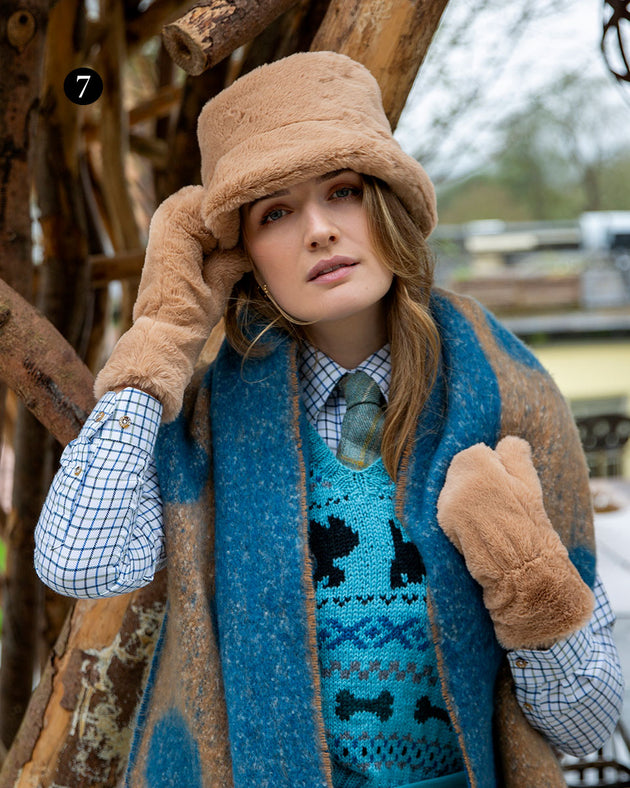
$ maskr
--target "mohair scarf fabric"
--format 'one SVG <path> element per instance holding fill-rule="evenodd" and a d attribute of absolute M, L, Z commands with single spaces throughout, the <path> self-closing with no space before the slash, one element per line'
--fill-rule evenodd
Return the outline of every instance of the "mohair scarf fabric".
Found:
<path fill-rule="evenodd" d="M 163 499 L 168 558 L 168 609 L 145 695 L 130 756 L 129 787 L 242 788 L 332 788 L 320 705 L 312 572 L 308 546 L 304 408 L 300 404 L 296 345 L 281 338 L 274 352 L 263 360 L 247 361 L 241 374 L 241 358 L 225 344 L 213 365 L 190 386 L 180 418 L 162 428 L 156 455 Z M 419 417 L 416 443 L 405 452 L 397 485 L 397 514 L 424 558 L 430 592 L 429 606 L 444 695 L 462 748 L 470 785 L 476 788 L 554 788 L 565 784 L 560 767 L 545 740 L 529 726 L 516 703 L 507 666 L 477 585 L 436 522 L 436 503 L 452 456 L 478 441 L 493 446 L 508 433 L 523 437 L 531 444 L 548 514 L 586 583 L 593 585 L 595 566 L 592 514 L 586 468 L 575 426 L 557 386 L 525 347 L 474 301 L 436 290 L 431 307 L 444 344 L 442 357 L 447 400 L 437 447 L 430 457 L 423 453 L 423 418 Z"/>

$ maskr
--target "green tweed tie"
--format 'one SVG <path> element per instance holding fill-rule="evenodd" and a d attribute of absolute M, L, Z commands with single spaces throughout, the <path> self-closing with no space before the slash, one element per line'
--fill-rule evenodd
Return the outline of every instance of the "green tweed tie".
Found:
<path fill-rule="evenodd" d="M 384 416 L 384 398 L 377 383 L 366 372 L 358 371 L 354 373 L 348 373 L 341 378 L 339 385 L 346 399 L 347 409 L 342 422 L 341 436 L 336 455 L 340 462 L 356 470 L 365 468 L 374 462 L 380 455 Z"/>

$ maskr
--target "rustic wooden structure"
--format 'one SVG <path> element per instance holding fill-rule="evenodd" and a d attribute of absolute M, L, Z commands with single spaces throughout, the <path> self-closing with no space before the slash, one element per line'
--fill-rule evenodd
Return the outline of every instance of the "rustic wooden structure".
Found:
<path fill-rule="evenodd" d="M 0 737 L 8 750 L 0 774 L 2 788 L 62 785 L 117 786 L 129 748 L 131 726 L 163 610 L 165 588 L 161 577 L 144 591 L 110 600 L 76 603 L 58 634 L 65 603 L 49 595 L 44 606 L 41 587 L 32 572 L 32 538 L 35 521 L 61 446 L 75 436 L 93 404 L 92 381 L 111 336 L 106 286 L 113 280 L 125 283 L 118 329 L 127 325 L 140 271 L 149 215 L 165 195 L 198 178 L 199 160 L 194 133 L 196 118 L 205 101 L 239 75 L 260 64 L 308 48 L 342 51 L 369 66 L 381 84 L 386 110 L 394 126 L 448 0 L 218 0 L 192 9 L 186 0 L 155 0 L 144 11 L 139 0 L 103 0 L 99 19 L 90 18 L 81 0 L 0 0 L 0 343 L 0 381 L 17 394 L 23 404 L 15 431 L 16 470 L 12 510 L 3 535 L 9 554 L 4 589 L 3 657 L 0 672 Z M 85 63 L 100 72 L 106 89 L 94 106 L 81 107 L 66 100 L 63 89 L 64 76 Z M 31 252 L 31 194 L 40 212 L 43 263 L 35 269 Z M 164 47 L 146 44 L 164 28 L 164 46 L 189 75 L 181 79 Z M 31 697 L 30 689 L 38 647 L 41 681 Z M 5 419 L 0 403 L 0 430 Z M 26 455 L 37 459 L 27 467 Z"/>

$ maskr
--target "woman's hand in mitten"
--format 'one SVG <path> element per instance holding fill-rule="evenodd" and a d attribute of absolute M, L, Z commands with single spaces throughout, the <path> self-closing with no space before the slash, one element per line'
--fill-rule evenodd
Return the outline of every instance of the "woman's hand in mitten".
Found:
<path fill-rule="evenodd" d="M 228 251 L 218 250 L 216 241 L 202 221 L 200 209 L 204 189 L 200 186 L 188 186 L 178 191 L 162 203 L 153 216 L 138 295 L 133 311 L 134 325 L 120 339 L 107 363 L 96 379 L 95 392 L 98 398 L 106 391 L 130 386 L 142 389 L 162 401 L 164 422 L 174 420 L 181 407 L 184 390 L 191 378 L 195 363 L 212 329 L 220 319 L 233 286 L 250 266 L 245 254 L 239 249 Z"/>
<path fill-rule="evenodd" d="M 484 444 L 477 444 L 457 454 L 452 460 L 438 503 L 438 521 L 444 532 L 463 556 L 469 571 L 482 587 L 484 603 L 492 618 L 498 641 L 508 650 L 546 648 L 582 627 L 590 618 L 593 608 L 593 595 L 571 562 L 566 549 L 545 513 L 541 486 L 533 463 L 529 444 L 521 438 L 509 436 L 500 441 L 494 451 Z"/>

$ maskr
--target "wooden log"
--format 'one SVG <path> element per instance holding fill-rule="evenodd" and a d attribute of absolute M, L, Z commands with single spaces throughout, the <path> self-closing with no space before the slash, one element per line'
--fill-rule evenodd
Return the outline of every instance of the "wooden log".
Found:
<path fill-rule="evenodd" d="M 84 10 L 83 0 L 57 0 L 50 10 L 39 125 L 36 141 L 38 153 L 35 175 L 36 197 L 39 209 L 42 238 L 43 260 L 37 270 L 40 274 L 37 306 L 78 352 L 85 345 L 91 326 L 91 292 L 89 276 L 87 224 L 79 168 L 79 137 L 83 108 L 67 100 L 64 91 L 65 76 L 81 63 L 82 25 Z M 36 437 L 28 440 L 21 452 L 39 457 L 39 480 L 35 478 L 36 468 L 31 471 L 31 484 L 21 485 L 23 502 L 15 495 L 15 515 L 31 506 L 30 517 L 20 516 L 22 527 L 30 534 L 23 561 L 30 567 L 40 609 L 39 623 L 36 627 L 37 647 L 35 665 L 47 657 L 56 640 L 68 612 L 71 600 L 42 587 L 32 570 L 33 534 L 43 501 L 58 462 L 61 447 L 30 414 L 31 429 Z M 20 455 L 20 447 L 15 445 L 16 463 Z M 26 702 L 30 697 L 32 686 L 28 687 Z M 24 579 L 20 579 L 20 588 L 25 589 Z M 41 451 L 33 452 L 35 445 L 41 446 Z M 34 489 L 40 493 L 35 498 Z"/>
<path fill-rule="evenodd" d="M 180 103 L 182 96 L 182 87 L 170 84 L 161 87 L 149 99 L 134 107 L 129 111 L 129 125 L 130 127 L 143 122 L 168 115 Z"/>
<path fill-rule="evenodd" d="M 156 95 L 163 91 L 172 90 L 177 87 L 173 84 L 175 77 L 175 66 L 162 42 L 161 43 L 155 61 Z M 175 107 L 173 111 L 156 116 L 152 126 L 156 138 L 160 140 L 168 142 L 171 129 L 176 117 Z M 177 104 L 181 106 L 182 93 L 179 92 Z M 154 167 L 153 172 L 155 185 L 155 176 L 156 168 Z"/>
<path fill-rule="evenodd" d="M 10 283 L 23 296 L 30 297 L 32 292 L 32 280 L 30 196 L 32 183 L 32 153 L 37 115 L 36 108 L 40 91 L 40 75 L 45 43 L 45 34 L 48 16 L 48 0 L 0 0 L 0 73 L 1 77 L 0 96 L 0 278 Z M 0 384 L 0 448 L 2 444 L 6 387 Z M 4 736 L 4 725 L 0 719 L 0 739 Z M 2 700 L 0 692 L 0 714 L 2 709 Z"/>
<path fill-rule="evenodd" d="M 179 18 L 195 4 L 194 0 L 155 0 L 148 5 L 147 9 L 135 18 L 127 20 L 125 28 L 127 46 L 130 53 L 136 52 L 141 45 L 161 32 L 163 27 Z"/>
<path fill-rule="evenodd" d="M 448 0 L 332 0 L 325 17 L 312 43 L 311 50 L 331 50 L 345 54 L 365 65 L 378 81 L 382 91 L 384 106 L 392 127 L 395 128 L 416 75 L 425 56 Z"/>
<path fill-rule="evenodd" d="M 140 276 L 144 259 L 144 252 L 123 252 L 112 256 L 104 255 L 95 255 L 90 257 L 92 288 L 103 288 L 112 281 L 122 281 L 126 279 L 133 279 Z"/>
<path fill-rule="evenodd" d="M 0 71 L 2 83 L 0 89 L 0 277 L 27 298 L 31 298 L 33 277 L 30 206 L 39 97 L 49 8 L 48 0 L 0 0 Z M 29 549 L 28 519 L 37 500 L 37 479 L 33 479 L 30 487 L 20 488 L 14 482 L 12 511 L 7 528 L 7 572 L 3 580 L 2 661 L 0 665 L 0 738 L 7 747 L 11 744 L 30 695 L 37 615 L 37 598 Z M 38 443 L 30 445 L 31 457 L 25 450 L 30 437 L 37 439 L 38 424 L 19 424 L 16 440 L 21 441 L 16 458 L 15 479 L 40 456 Z M 20 415 L 19 422 L 28 422 L 29 418 Z"/>
<path fill-rule="evenodd" d="M 36 109 L 41 85 L 40 81 L 48 13 L 48 0 L 0 0 L 0 71 L 2 83 L 0 90 L 0 276 L 23 295 L 30 297 L 32 282 L 31 247 L 31 221 L 29 207 L 32 178 L 32 155 L 37 115 Z"/>
<path fill-rule="evenodd" d="M 89 286 L 87 224 L 83 202 L 79 170 L 80 107 L 66 99 L 64 92 L 64 78 L 77 64 L 77 54 L 67 42 L 72 40 L 83 12 L 82 0 L 58 0 L 51 9 L 37 141 L 38 152 L 35 181 L 42 233 L 43 257 L 38 305 L 42 312 L 74 347 L 78 346 L 86 321 L 86 308 Z"/>
<path fill-rule="evenodd" d="M 149 586 L 134 593 L 103 600 L 84 600 L 77 602 L 56 644 L 14 743 L 0 772 L 0 785 L 15 788 L 44 788 L 55 785 L 113 788 L 121 781 L 129 751 L 133 723 L 163 616 L 165 597 L 165 573 L 160 573 Z"/>
<path fill-rule="evenodd" d="M 113 246 L 117 252 L 139 250 L 141 246 L 138 228 L 129 191 L 129 183 L 126 173 L 126 165 L 129 146 L 128 117 L 123 105 L 123 70 L 126 59 L 125 24 L 122 0 L 103 0 L 101 14 L 109 23 L 108 33 L 103 41 L 101 49 L 101 66 L 106 98 L 101 107 L 100 128 L 103 161 L 108 163 L 102 169 L 102 186 L 108 217 L 111 222 Z M 124 283 L 121 311 L 121 327 L 123 331 L 131 326 L 132 309 L 136 298 L 139 280 L 128 280 Z"/>
<path fill-rule="evenodd" d="M 51 652 L 65 623 L 66 619 L 74 604 L 74 600 L 66 596 L 62 596 L 46 586 L 39 581 L 43 596 L 42 604 L 43 612 L 41 630 L 39 634 L 37 661 L 41 673 L 45 668 Z M 56 459 L 53 468 L 59 467 L 58 453 L 55 453 Z M 47 437 L 50 442 L 55 443 L 49 433 Z M 44 495 L 48 492 L 46 488 Z"/>
<path fill-rule="evenodd" d="M 239 57 L 230 59 L 230 72 L 226 84 L 230 84 L 239 76 L 261 65 L 286 56 L 299 51 L 307 51 L 323 19 L 330 0 L 299 0 L 297 4 L 288 9 L 253 40 L 239 50 Z"/>
<path fill-rule="evenodd" d="M 298 1 L 296 0 L 212 0 L 212 2 L 197 5 L 175 22 L 164 27 L 162 34 L 164 44 L 175 63 L 190 75 L 198 75 L 225 58 L 241 45 L 245 44 L 260 33 L 279 16 Z"/>
<path fill-rule="evenodd" d="M 4 282 L 0 279 L 0 379 L 20 397 L 26 406 L 63 446 L 76 436 L 94 404 L 92 389 L 94 377 L 77 356 L 74 350 L 52 324 Z"/>
<path fill-rule="evenodd" d="M 308 51 L 330 4 L 330 0 L 302 0 L 295 9 L 295 14 L 285 14 L 287 25 L 287 34 L 278 48 L 275 57 L 283 57 L 295 52 Z"/>
<path fill-rule="evenodd" d="M 425 56 L 448 0 L 332 0 L 311 46 L 311 50 L 332 50 L 346 54 L 367 66 L 381 85 L 384 105 L 392 126 L 396 126 L 414 79 Z M 196 6 L 180 19 L 163 29 L 163 40 L 174 61 L 189 74 L 196 75 L 211 67 L 259 32 L 275 18 L 294 4 L 297 0 L 274 0 L 266 5 L 261 14 L 254 14 L 252 0 L 221 0 L 212 4 Z"/>
<path fill-rule="evenodd" d="M 111 240 L 113 233 L 113 228 L 106 207 L 106 203 L 100 178 L 101 165 L 98 146 L 88 146 L 86 151 L 80 158 L 80 174 L 82 189 L 82 195 L 85 207 L 88 228 L 89 242 L 89 249 L 92 254 L 100 254 L 113 246 Z"/>
<path fill-rule="evenodd" d="M 12 501 L 5 534 L 6 554 L 6 569 L 2 592 L 3 609 L 2 630 L 2 670 L 0 674 L 0 720 L 3 743 L 10 746 L 20 725 L 30 699 L 38 651 L 38 624 L 40 609 L 40 583 L 33 567 L 34 529 L 44 500 L 46 484 L 44 480 L 45 450 L 48 435 L 44 426 L 20 403 L 16 427 L 15 456 Z"/>
<path fill-rule="evenodd" d="M 206 101 L 224 88 L 229 60 L 224 61 L 198 77 L 187 77 L 183 88 L 182 99 L 176 121 L 171 128 L 168 139 L 169 161 L 163 170 L 156 169 L 154 174 L 156 199 L 159 203 L 184 185 L 198 183 L 200 178 L 200 155 L 196 132 L 198 116 Z"/>
<path fill-rule="evenodd" d="M 108 33 L 102 43 L 101 56 L 101 74 L 105 87 L 102 99 L 100 123 L 99 127 L 104 165 L 102 175 L 102 184 L 107 210 L 113 229 L 113 244 L 117 251 L 130 250 L 140 247 L 138 230 L 134 215 L 133 206 L 129 193 L 125 169 L 128 150 L 128 116 L 123 107 L 122 82 L 122 70 L 126 61 L 123 8 L 120 0 L 103 0 L 103 15 L 109 22 Z"/>
<path fill-rule="evenodd" d="M 154 95 L 129 110 L 126 126 L 131 128 L 135 125 L 158 118 L 164 117 L 179 106 L 182 98 L 182 87 L 173 85 L 169 85 L 158 89 Z M 100 124 L 93 120 L 88 120 L 82 127 L 84 142 L 91 143 L 100 139 Z"/>
<path fill-rule="evenodd" d="M 163 140 L 153 138 L 138 134 L 130 133 L 129 138 L 129 148 L 131 152 L 150 161 L 155 168 L 165 168 L 169 159 L 169 151 L 167 143 Z"/>

